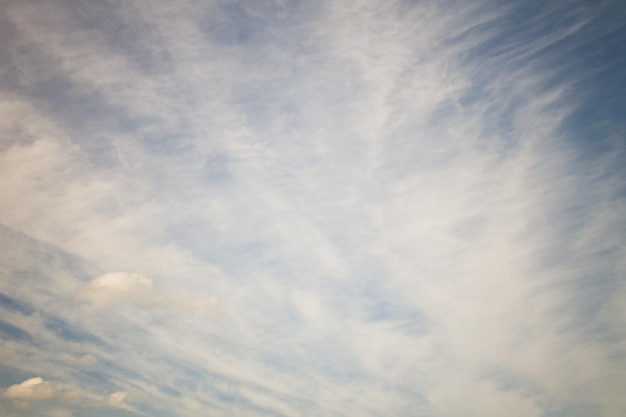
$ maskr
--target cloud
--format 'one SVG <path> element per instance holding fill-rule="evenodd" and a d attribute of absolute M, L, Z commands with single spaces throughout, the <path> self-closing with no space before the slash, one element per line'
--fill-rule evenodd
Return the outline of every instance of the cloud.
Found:
<path fill-rule="evenodd" d="M 93 310 L 98 309 L 108 305 L 123 302 L 127 302 L 140 308 L 149 309 L 156 307 L 159 301 L 154 289 L 152 281 L 138 274 L 132 273 L 115 272 L 104 275 L 93 280 L 84 287 L 79 290 L 76 296 L 80 300 L 86 301 Z"/>
<path fill-rule="evenodd" d="M 55 394 L 55 391 L 50 383 L 44 380 L 40 377 L 33 377 L 21 383 L 10 386 L 5 392 L 5 396 L 9 398 L 29 400 L 48 400 L 54 398 Z"/>
<path fill-rule="evenodd" d="M 117 391 L 107 396 L 103 397 L 85 389 L 57 382 L 49 382 L 40 377 L 33 377 L 21 383 L 10 386 L 2 393 L 2 396 L 11 400 L 10 406 L 15 409 L 25 409 L 30 408 L 31 404 L 40 403 L 48 403 L 53 401 L 55 405 L 54 410 L 63 411 L 63 406 L 68 407 L 77 407 L 89 409 L 98 408 L 119 408 L 138 412 L 126 402 L 129 397 L 129 393 L 125 391 Z"/>
<path fill-rule="evenodd" d="M 216 297 L 203 295 L 184 297 L 169 297 L 158 295 L 155 290 L 152 280 L 135 273 L 115 272 L 106 274 L 94 279 L 76 293 L 77 299 L 88 304 L 90 309 L 95 311 L 107 307 L 111 307 L 121 303 L 126 303 L 141 309 L 150 310 L 159 308 L 188 309 L 197 309 L 216 314 L 219 310 L 219 304 Z"/>
<path fill-rule="evenodd" d="M 52 0 L 43 10 L 30 1 L 8 1 L 2 24 L 11 40 L 0 43 L 7 89 L 0 92 L 0 135 L 7 140 L 0 153 L 0 221 L 39 239 L 19 252 L 25 261 L 16 267 L 7 256 L 2 292 L 16 291 L 38 312 L 27 320 L 30 337 L 10 342 L 6 351 L 31 374 L 66 376 L 76 386 L 103 384 L 99 392 L 123 390 L 112 396 L 93 396 L 101 405 L 130 402 L 124 390 L 137 387 L 157 415 L 252 414 L 258 410 L 315 415 L 537 415 L 601 407 L 617 416 L 623 404 L 616 387 L 623 386 L 624 311 L 623 179 L 621 142 L 606 138 L 623 136 L 620 121 L 575 112 L 583 104 L 603 106 L 585 98 L 585 58 L 595 66 L 613 48 L 599 35 L 613 29 L 597 20 L 608 0 L 589 6 L 520 6 L 481 1 L 467 6 L 431 1 L 282 2 L 280 6 L 185 1 L 130 3 L 122 9 Z M 82 339 L 76 331 L 54 338 L 41 319 L 49 308 L 68 323 L 78 322 L 84 313 L 69 300 L 80 276 L 97 277 L 75 292 L 75 298 L 94 313 L 80 324 L 103 343 L 85 343 L 86 350 L 66 355 L 67 345 Z M 218 312 L 220 301 L 230 309 L 228 317 L 208 327 L 193 311 Z M 568 121 L 573 117 L 598 131 L 579 143 Z M 72 260 L 84 257 L 100 272 L 79 273 Z M 58 257 L 45 245 L 53 244 L 74 256 Z M 17 311 L 5 320 L 12 327 L 24 320 Z M 160 311 L 185 311 L 172 318 Z"/>
<path fill-rule="evenodd" d="M 125 401 L 129 393 L 121 391 L 118 391 L 113 393 L 109 395 L 107 402 L 110 406 L 119 407 L 125 405 Z"/>

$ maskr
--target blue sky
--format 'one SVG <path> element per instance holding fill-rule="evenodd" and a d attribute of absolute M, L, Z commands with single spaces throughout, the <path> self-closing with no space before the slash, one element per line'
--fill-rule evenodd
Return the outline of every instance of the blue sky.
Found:
<path fill-rule="evenodd" d="M 620 417 L 626 414 L 626 229 L 626 53 L 626 6 L 617 0 L 538 2 L 473 1 L 166 1 L 8 0 L 0 4 L 0 412 L 10 417 L 235 416 Z"/>

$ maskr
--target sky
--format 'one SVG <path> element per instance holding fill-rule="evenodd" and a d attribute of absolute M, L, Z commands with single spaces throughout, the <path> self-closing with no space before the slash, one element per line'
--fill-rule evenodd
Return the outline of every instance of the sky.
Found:
<path fill-rule="evenodd" d="M 1 0 L 0 13 L 0 414 L 9 417 L 265 417 L 621 417 L 626 415 L 626 14 L 626 4 L 618 0 L 503 1 L 407 0 L 126 0 Z"/>

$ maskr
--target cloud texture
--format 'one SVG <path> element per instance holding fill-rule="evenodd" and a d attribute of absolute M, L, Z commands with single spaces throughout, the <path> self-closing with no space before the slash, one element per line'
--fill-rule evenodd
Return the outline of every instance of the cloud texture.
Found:
<path fill-rule="evenodd" d="M 0 412 L 10 416 L 198 416 L 422 416 L 429 417 L 540 416 L 621 417 L 626 411 L 621 388 L 626 382 L 626 241 L 624 109 L 625 57 L 617 51 L 626 39 L 626 8 L 616 0 L 510 3 L 498 1 L 228 1 L 34 1 L 7 1 L 0 5 L 0 163 L 0 339 Z"/>

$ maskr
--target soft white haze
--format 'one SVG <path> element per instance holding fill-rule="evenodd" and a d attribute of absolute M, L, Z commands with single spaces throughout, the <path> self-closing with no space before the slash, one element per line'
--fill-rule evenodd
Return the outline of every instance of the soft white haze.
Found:
<path fill-rule="evenodd" d="M 0 3 L 0 412 L 10 417 L 382 416 L 417 417 L 621 417 L 626 415 L 626 324 L 625 75 L 626 7 L 618 0 L 540 2 L 391 0 L 321 1 L 8 0 Z"/>

